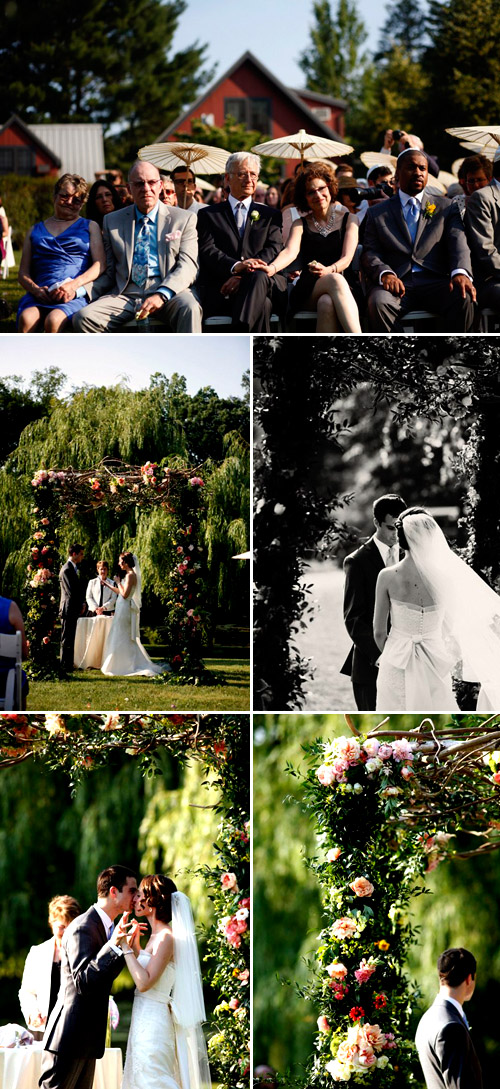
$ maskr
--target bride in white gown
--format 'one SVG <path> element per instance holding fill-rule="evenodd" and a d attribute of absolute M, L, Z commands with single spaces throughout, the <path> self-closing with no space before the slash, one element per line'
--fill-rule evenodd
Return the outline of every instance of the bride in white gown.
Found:
<path fill-rule="evenodd" d="M 162 672 L 163 668 L 153 663 L 141 643 L 139 625 L 141 602 L 141 575 L 137 557 L 127 551 L 119 556 L 119 566 L 126 576 L 116 585 L 110 580 L 106 580 L 106 584 L 117 596 L 116 610 L 105 649 L 106 656 L 101 669 L 103 674 L 110 676 L 131 676 L 136 675 L 153 676 Z"/>
<path fill-rule="evenodd" d="M 206 1020 L 198 955 L 190 902 L 168 877 L 159 874 L 146 876 L 142 881 L 134 902 L 134 915 L 146 917 L 152 930 L 145 949 L 141 952 L 139 944 L 139 925 L 129 942 L 121 942 L 129 970 L 136 985 L 122 1085 L 123 1090 L 145 1090 L 156 1087 L 165 1090 L 199 1090 L 211 1087 L 207 1052 L 201 1024 Z"/>
<path fill-rule="evenodd" d="M 415 507 L 403 512 L 397 524 L 400 547 L 405 551 L 404 559 L 392 567 L 383 569 L 378 575 L 374 619 L 374 637 L 380 652 L 376 711 L 411 711 L 430 712 L 459 710 L 452 689 L 451 674 L 456 673 L 465 680 L 479 682 L 481 686 L 477 710 L 493 710 L 500 706 L 500 598 L 477 574 L 450 549 L 438 524 L 424 509 Z"/>

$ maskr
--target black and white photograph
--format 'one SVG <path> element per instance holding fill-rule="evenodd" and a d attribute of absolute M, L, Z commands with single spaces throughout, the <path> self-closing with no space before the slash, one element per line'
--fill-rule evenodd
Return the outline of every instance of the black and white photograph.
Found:
<path fill-rule="evenodd" d="M 296 338 L 293 344 L 277 337 L 271 346 L 259 340 L 254 349 L 257 382 L 255 531 L 256 539 L 256 650 L 255 699 L 262 707 L 380 711 L 416 711 L 493 710 L 499 705 L 500 623 L 498 520 L 496 479 L 498 462 L 498 352 L 495 339 L 437 338 L 420 336 L 397 341 L 393 338 Z"/>

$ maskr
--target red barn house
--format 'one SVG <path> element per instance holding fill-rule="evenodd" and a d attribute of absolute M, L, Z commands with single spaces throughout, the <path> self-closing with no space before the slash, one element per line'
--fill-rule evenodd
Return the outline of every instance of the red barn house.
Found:
<path fill-rule="evenodd" d="M 282 84 L 251 52 L 247 51 L 190 107 L 158 136 L 158 142 L 173 141 L 175 132 L 192 133 L 191 121 L 197 118 L 209 125 L 222 126 L 229 115 L 250 130 L 256 130 L 266 137 L 274 139 L 291 134 L 303 129 L 312 134 L 344 141 L 344 117 L 348 102 L 313 92 L 290 89 Z M 293 174 L 296 161 L 284 161 L 286 174 Z"/>

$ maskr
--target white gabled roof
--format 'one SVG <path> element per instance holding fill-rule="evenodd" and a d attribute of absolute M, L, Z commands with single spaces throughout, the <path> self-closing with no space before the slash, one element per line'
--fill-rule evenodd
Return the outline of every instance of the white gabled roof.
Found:
<path fill-rule="evenodd" d="M 81 175 L 89 182 L 93 182 L 97 172 L 104 172 L 105 166 L 104 143 L 102 125 L 97 123 L 70 123 L 53 124 L 32 124 L 28 126 L 35 136 L 54 152 L 61 161 L 60 173 L 75 173 Z"/>

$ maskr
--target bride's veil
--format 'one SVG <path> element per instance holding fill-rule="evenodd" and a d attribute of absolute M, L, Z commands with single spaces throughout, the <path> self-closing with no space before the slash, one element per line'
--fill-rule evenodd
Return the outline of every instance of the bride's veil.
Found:
<path fill-rule="evenodd" d="M 500 704 L 500 598 L 493 589 L 450 549 L 440 528 L 432 516 L 425 512 L 405 515 L 400 522 L 407 541 L 410 554 L 421 577 L 435 603 L 443 612 L 446 631 L 458 646 L 464 680 L 480 682 L 481 690 L 478 706 L 482 710 L 499 708 Z"/>
<path fill-rule="evenodd" d="M 181 1085 L 196 1090 L 211 1087 L 211 1082 L 206 1045 L 201 1024 L 206 1020 L 201 973 L 193 917 L 189 898 L 179 891 L 172 893 L 172 929 L 174 944 L 175 981 L 172 994 L 179 1037 L 185 1040 L 187 1055 L 187 1070 L 181 1073 Z M 182 1069 L 182 1050 L 179 1048 L 179 1061 Z"/>
<path fill-rule="evenodd" d="M 137 581 L 132 595 L 132 599 L 138 611 L 140 610 L 142 602 L 142 580 L 140 564 L 138 558 L 135 554 L 132 554 L 134 562 L 134 569 Z"/>

